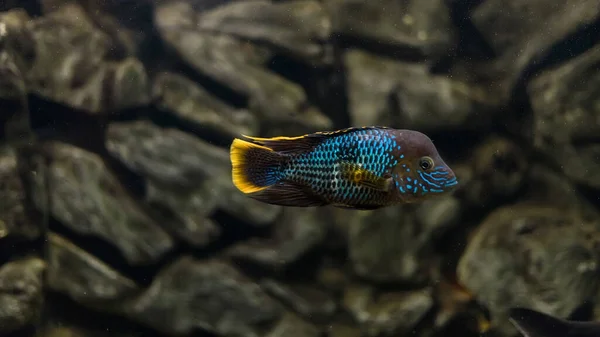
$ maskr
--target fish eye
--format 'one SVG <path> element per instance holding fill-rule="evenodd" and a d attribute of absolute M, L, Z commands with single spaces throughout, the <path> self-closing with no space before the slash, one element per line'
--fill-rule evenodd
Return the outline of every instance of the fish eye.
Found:
<path fill-rule="evenodd" d="M 420 158 L 419 164 L 420 168 L 424 171 L 427 171 L 431 169 L 434 165 L 433 159 L 427 156 Z"/>

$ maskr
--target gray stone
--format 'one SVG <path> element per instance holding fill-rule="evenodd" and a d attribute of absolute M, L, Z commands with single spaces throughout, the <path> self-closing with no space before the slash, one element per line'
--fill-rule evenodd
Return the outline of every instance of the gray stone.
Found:
<path fill-rule="evenodd" d="M 558 208 L 571 209 L 581 212 L 581 215 L 587 219 L 593 219 L 598 218 L 598 210 L 597 205 L 593 203 L 593 199 L 585 198 L 571 181 L 558 171 L 539 163 L 535 163 L 530 169 L 526 178 L 529 186 L 522 196 L 523 199 L 533 203 L 553 205 Z"/>
<path fill-rule="evenodd" d="M 343 268 L 339 265 L 338 261 L 327 261 L 322 263 L 317 273 L 316 277 L 319 285 L 328 291 L 337 295 L 341 293 L 350 282 L 350 275 L 347 274 Z"/>
<path fill-rule="evenodd" d="M 37 238 L 41 232 L 40 224 L 36 222 L 36 218 L 32 216 L 31 211 L 27 204 L 27 192 L 20 176 L 17 156 L 14 151 L 3 147 L 0 151 L 0 200 L 3 200 L 0 204 L 0 238 L 9 237 L 30 240 Z"/>
<path fill-rule="evenodd" d="M 460 169 L 456 171 L 465 178 L 459 177 L 461 184 L 457 193 L 470 205 L 489 207 L 503 200 L 514 197 L 520 190 L 526 182 L 532 160 L 526 156 L 525 151 L 516 143 L 506 138 L 492 135 L 474 149 L 468 162 L 468 167 L 463 168 L 465 172 Z"/>
<path fill-rule="evenodd" d="M 434 304 L 431 289 L 425 289 L 416 291 L 404 292 L 383 293 L 376 296 L 374 289 L 358 285 L 348 286 L 343 297 L 343 305 L 353 316 L 356 321 L 360 324 L 362 334 L 366 336 L 395 336 L 409 334 L 412 332 L 416 325 L 420 323 L 428 312 L 433 309 Z"/>
<path fill-rule="evenodd" d="M 262 0 L 253 0 L 251 1 L 237 1 L 211 10 L 201 15 L 197 27 L 202 31 L 222 33 L 260 43 L 265 42 L 289 56 L 298 59 L 316 63 L 328 63 L 332 61 L 330 51 L 325 43 L 329 40 L 331 33 L 331 24 L 329 16 L 319 1 L 307 0 L 284 2 L 274 2 Z"/>
<path fill-rule="evenodd" d="M 327 217 L 327 210 L 315 208 L 311 209 L 302 209 L 286 208 L 281 217 L 277 220 L 272 237 L 267 240 L 263 239 L 254 239 L 239 243 L 228 250 L 227 254 L 237 260 L 259 265 L 274 270 L 285 269 L 314 249 L 324 241 L 329 227 L 329 220 Z"/>
<path fill-rule="evenodd" d="M 524 74 L 525 70 L 533 66 L 549 53 L 553 47 L 566 40 L 570 39 L 572 35 L 587 25 L 591 25 L 600 18 L 600 3 L 596 1 L 578 0 L 570 0 L 558 2 L 548 2 L 547 0 L 519 1 L 487 0 L 475 8 L 470 19 L 497 56 L 493 60 L 471 70 L 488 74 L 496 85 L 490 88 L 503 102 L 510 98 L 513 89 Z"/>
<path fill-rule="evenodd" d="M 148 30 L 152 25 L 148 17 L 144 15 L 147 12 L 145 7 L 149 6 L 150 2 L 145 0 L 139 1 L 116 2 L 114 1 L 86 1 L 82 2 L 77 0 L 39 0 L 42 11 L 45 15 L 62 10 L 66 7 L 81 4 L 87 18 L 95 24 L 97 28 L 103 31 L 111 38 L 110 53 L 115 58 L 135 56 L 140 50 L 140 48 L 147 36 Z M 135 12 L 137 15 L 130 15 Z"/>
<path fill-rule="evenodd" d="M 26 76 L 32 92 L 50 100 L 58 102 L 94 115 L 103 114 L 148 104 L 150 99 L 150 86 L 144 65 L 137 59 L 130 57 L 118 62 L 107 60 L 112 41 L 108 35 L 94 27 L 81 6 L 70 4 L 32 21 L 29 26 L 36 42 L 36 60 Z"/>
<path fill-rule="evenodd" d="M 274 323 L 282 316 L 283 310 L 280 305 L 267 296 L 258 285 L 245 277 L 232 266 L 217 260 L 199 261 L 185 255 L 161 271 L 155 278 L 148 290 L 136 300 L 126 305 L 128 317 L 166 334 L 175 335 L 188 334 L 199 328 L 224 336 L 257 337 L 263 335 L 260 328 L 266 324 Z"/>
<path fill-rule="evenodd" d="M 0 268 L 0 334 L 5 335 L 32 324 L 36 323 L 41 313 L 43 302 L 43 275 L 46 267 L 44 261 L 38 258 L 32 257 L 28 257 L 20 260 L 11 261 Z"/>
<path fill-rule="evenodd" d="M 437 198 L 426 200 L 419 204 L 419 205 L 415 211 L 416 219 L 426 231 L 430 231 L 431 235 L 430 239 L 439 237 L 443 233 L 458 223 L 463 210 L 461 200 L 452 195 L 448 195 Z"/>
<path fill-rule="evenodd" d="M 73 146 L 57 142 L 46 143 L 46 153 L 50 160 L 48 171 L 48 190 L 50 194 L 50 205 L 51 215 L 69 229 L 81 235 L 98 237 L 118 248 L 128 263 L 135 265 L 142 265 L 155 262 L 174 247 L 173 239 L 149 216 L 142 209 L 120 183 L 98 155 Z M 32 177 L 35 184 L 33 194 L 37 207 L 43 209 L 45 202 L 43 197 L 46 191 L 42 174 Z"/>
<path fill-rule="evenodd" d="M 184 190 L 186 189 L 175 189 L 167 185 L 161 184 L 151 181 L 147 183 L 147 193 L 146 200 L 153 209 L 160 207 L 168 209 L 169 216 L 163 221 L 164 227 L 170 229 L 181 239 L 193 246 L 202 247 L 209 245 L 219 238 L 222 230 L 209 217 L 218 205 L 218 191 L 213 182 L 208 180 L 203 183 L 199 188 Z"/>
<path fill-rule="evenodd" d="M 154 83 L 153 95 L 158 107 L 175 115 L 187 123 L 203 130 L 213 130 L 228 137 L 237 137 L 241 134 L 251 135 L 257 133 L 259 124 L 255 116 L 245 109 L 234 109 L 208 92 L 193 81 L 181 75 L 165 72 L 156 76 Z"/>
<path fill-rule="evenodd" d="M 306 319 L 317 322 L 327 322 L 335 312 L 337 308 L 337 304 L 329 294 L 319 289 L 314 285 L 290 284 L 285 284 L 272 279 L 268 279 L 261 282 L 261 286 L 271 295 L 290 307 L 297 313 Z"/>
<path fill-rule="evenodd" d="M 429 268 L 431 263 L 436 259 L 433 249 L 432 238 L 437 231 L 435 227 L 423 228 L 416 219 L 415 213 L 407 207 L 390 207 L 374 211 L 354 213 L 347 223 L 349 230 L 349 239 L 348 243 L 349 257 L 355 273 L 366 279 L 377 282 L 401 282 L 419 284 L 426 281 L 431 277 Z"/>
<path fill-rule="evenodd" d="M 2 123 L 3 135 L 11 146 L 20 148 L 25 145 L 29 145 L 32 141 L 27 95 L 28 91 L 25 79 L 25 74 L 32 64 L 35 53 L 35 42 L 31 33 L 27 27 L 30 17 L 23 9 L 14 9 L 0 14 L 0 98 L 2 102 L 2 109 L 0 116 Z"/>
<path fill-rule="evenodd" d="M 298 132 L 332 127 L 331 120 L 314 107 L 310 106 L 305 91 L 301 86 L 265 69 L 265 51 L 246 41 L 239 40 L 231 36 L 200 31 L 197 27 L 200 18 L 191 5 L 181 2 L 173 2 L 156 7 L 155 16 L 158 29 L 166 44 L 173 48 L 181 58 L 199 72 L 212 78 L 236 92 L 248 98 L 248 108 L 264 118 L 266 126 L 281 124 L 293 125 Z"/>
<path fill-rule="evenodd" d="M 550 159 L 557 163 L 568 178 L 579 184 L 584 184 L 597 189 L 600 188 L 600 134 L 600 74 L 596 68 L 600 60 L 600 46 L 596 46 L 585 53 L 557 67 L 549 69 L 530 82 L 528 88 L 534 113 L 534 145 L 548 155 Z"/>
<path fill-rule="evenodd" d="M 322 336 L 322 331 L 314 325 L 302 319 L 295 315 L 289 313 L 285 313 L 282 318 L 275 326 L 275 327 L 266 334 L 264 335 L 267 337 L 318 337 Z"/>
<path fill-rule="evenodd" d="M 185 188 L 199 187 L 203 179 L 212 178 L 230 170 L 229 157 L 228 153 L 223 149 L 208 143 L 192 135 L 174 128 L 166 128 L 160 127 L 147 120 L 139 120 L 131 122 L 120 122 L 109 124 L 106 135 L 106 147 L 111 154 L 122 162 L 131 170 L 145 177 L 162 183 Z"/>
<path fill-rule="evenodd" d="M 210 144 L 192 135 L 173 128 L 162 128 L 148 121 L 140 121 L 113 123 L 108 127 L 106 145 L 109 152 L 121 161 L 129 168 L 149 180 L 148 201 L 161 203 L 175 213 L 175 217 L 180 218 L 179 224 L 174 224 L 176 232 L 185 235 L 193 235 L 188 238 L 197 244 L 208 243 L 208 236 L 217 235 L 211 222 L 201 219 L 218 207 L 237 217 L 259 226 L 270 224 L 281 211 L 280 207 L 262 203 L 247 197 L 235 188 L 231 179 L 231 166 L 228 152 L 224 149 Z M 181 227 L 182 232 L 176 227 Z M 202 239 L 197 236 L 207 237 Z"/>
<path fill-rule="evenodd" d="M 331 13 L 333 30 L 336 33 L 353 38 L 386 45 L 390 45 L 404 51 L 406 56 L 435 58 L 447 55 L 454 46 L 457 33 L 451 21 L 450 12 L 445 0 L 421 1 L 413 1 L 373 0 L 369 1 L 357 0 L 326 0 L 325 3 Z"/>
<path fill-rule="evenodd" d="M 480 128 L 491 124 L 491 115 L 497 104 L 479 88 L 445 76 L 432 74 L 425 64 L 403 62 L 356 49 L 345 52 L 344 59 L 348 73 L 349 106 L 352 125 L 389 125 L 424 131 L 456 129 L 469 129 Z"/>
<path fill-rule="evenodd" d="M 30 18 L 24 10 L 20 9 L 14 9 L 6 12 L 0 13 L 0 92 L 0 98 L 7 100 L 15 100 L 19 101 L 23 99 L 23 95 L 27 93 L 24 74 L 32 64 L 34 55 L 35 41 L 28 27 L 28 23 Z M 10 111 L 2 111 L 3 116 Z"/>
<path fill-rule="evenodd" d="M 584 221 L 576 211 L 557 208 L 551 205 L 518 204 L 508 207 L 500 208 L 489 214 L 469 241 L 467 247 L 460 260 L 457 269 L 458 281 L 472 293 L 477 301 L 488 308 L 492 317 L 492 326 L 505 335 L 513 333 L 514 329 L 507 319 L 507 310 L 511 307 L 522 306 L 544 311 L 564 318 L 598 293 L 598 284 L 597 277 L 600 254 L 599 248 L 598 223 Z"/>
<path fill-rule="evenodd" d="M 338 324 L 333 324 L 329 326 L 328 332 L 328 336 L 331 337 L 362 337 L 361 332 L 359 328 L 348 324 L 344 324 L 336 323 Z"/>
<path fill-rule="evenodd" d="M 78 247 L 66 239 L 54 233 L 49 234 L 50 253 L 48 264 L 48 285 L 50 289 L 63 294 L 82 305 L 95 310 L 101 310 L 113 313 L 120 313 L 122 309 L 121 303 L 131 297 L 139 294 L 141 290 L 135 283 L 89 253 Z"/>

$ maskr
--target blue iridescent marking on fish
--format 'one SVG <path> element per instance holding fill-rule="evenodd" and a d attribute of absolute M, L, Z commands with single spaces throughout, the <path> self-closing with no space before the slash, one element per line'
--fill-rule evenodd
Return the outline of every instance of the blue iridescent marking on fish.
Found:
<path fill-rule="evenodd" d="M 379 176 L 390 170 L 398 162 L 392 154 L 391 150 L 395 143 L 389 133 L 374 129 L 375 130 L 358 131 L 351 134 L 343 134 L 337 137 L 326 140 L 314 148 L 312 152 L 308 153 L 300 158 L 292 165 L 293 169 L 288 172 L 290 178 L 299 179 L 303 176 L 311 188 L 320 191 L 328 187 L 333 188 L 332 194 L 336 198 L 348 199 L 353 197 L 364 201 L 373 191 L 363 186 L 357 186 L 342 177 L 340 166 L 336 164 L 343 160 L 356 164 L 362 169 L 369 171 Z M 325 172 L 311 172 L 310 166 L 316 161 L 318 168 L 332 167 L 335 169 Z"/>
<path fill-rule="evenodd" d="M 437 183 L 430 180 L 428 179 L 435 179 L 428 174 L 427 174 L 420 171 L 418 173 L 421 179 L 426 183 L 431 186 L 433 186 L 439 188 L 441 187 L 441 185 Z"/>

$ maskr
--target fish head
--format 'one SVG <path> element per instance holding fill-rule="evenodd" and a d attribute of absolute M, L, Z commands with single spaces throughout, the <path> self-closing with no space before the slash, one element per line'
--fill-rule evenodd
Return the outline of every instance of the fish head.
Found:
<path fill-rule="evenodd" d="M 452 169 L 444 162 L 430 138 L 424 134 L 420 132 L 408 130 L 399 130 L 400 135 L 396 138 L 403 144 L 397 152 L 397 163 L 392 172 L 394 182 L 400 194 L 401 198 L 407 202 L 412 202 L 451 192 L 457 187 L 458 183 L 456 176 Z"/>

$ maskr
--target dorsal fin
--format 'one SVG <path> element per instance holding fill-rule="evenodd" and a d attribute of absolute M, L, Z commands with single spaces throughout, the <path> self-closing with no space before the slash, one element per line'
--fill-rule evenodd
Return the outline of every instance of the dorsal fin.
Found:
<path fill-rule="evenodd" d="M 344 134 L 365 130 L 384 129 L 390 129 L 389 127 L 381 126 L 366 126 L 362 127 L 351 127 L 333 131 L 324 131 L 292 137 L 288 137 L 282 136 L 266 138 L 254 137 L 243 135 L 242 136 L 257 144 L 265 146 L 277 152 L 289 154 L 298 153 L 309 151 L 326 139 Z"/>

